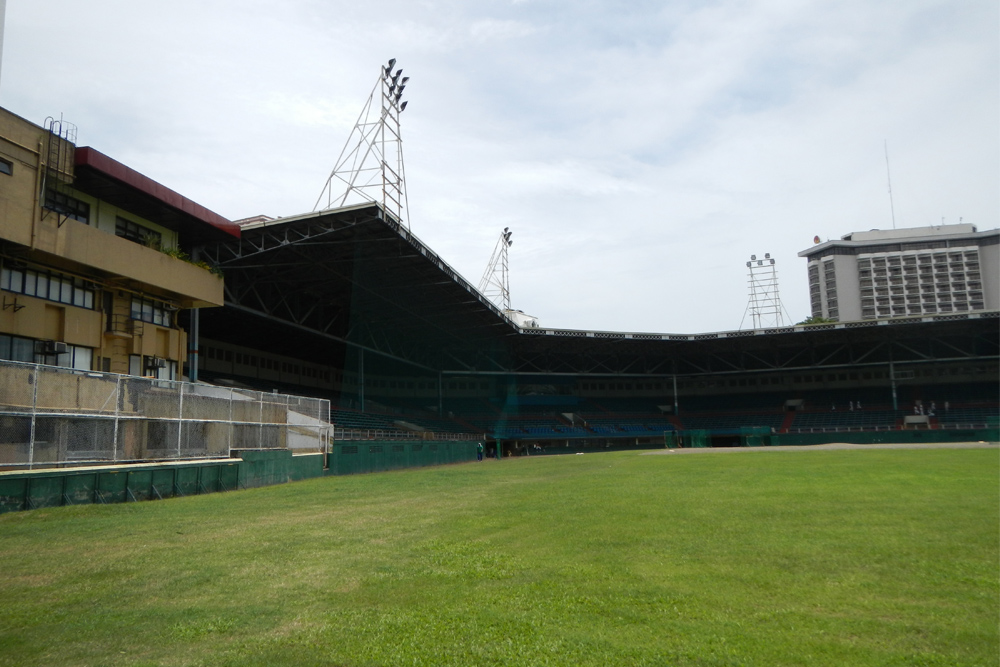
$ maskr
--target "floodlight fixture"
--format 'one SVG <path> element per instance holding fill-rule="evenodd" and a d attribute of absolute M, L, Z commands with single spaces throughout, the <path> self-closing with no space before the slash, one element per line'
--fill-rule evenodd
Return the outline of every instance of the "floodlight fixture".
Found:
<path fill-rule="evenodd" d="M 512 244 L 512 232 L 509 227 L 505 227 L 498 238 L 489 262 L 478 286 L 479 292 L 498 306 L 507 314 L 511 311 L 509 280 L 509 255 L 508 251 Z"/>
<path fill-rule="evenodd" d="M 399 223 L 409 228 L 407 195 L 405 184 L 402 143 L 399 114 L 407 107 L 407 102 L 401 100 L 404 86 L 410 77 L 402 77 L 402 68 L 394 70 L 397 60 L 391 57 L 381 68 L 380 74 L 350 136 L 341 152 L 313 209 L 315 211 L 350 205 L 362 201 L 378 203 Z"/>
<path fill-rule="evenodd" d="M 778 327 L 784 326 L 783 316 L 788 317 L 780 301 L 775 258 L 771 257 L 770 253 L 765 253 L 762 259 L 758 259 L 756 255 L 751 255 L 751 260 L 746 262 L 748 273 L 749 300 L 740 327 L 746 319 L 748 312 L 751 316 L 753 329 L 759 329 L 773 326 Z"/>

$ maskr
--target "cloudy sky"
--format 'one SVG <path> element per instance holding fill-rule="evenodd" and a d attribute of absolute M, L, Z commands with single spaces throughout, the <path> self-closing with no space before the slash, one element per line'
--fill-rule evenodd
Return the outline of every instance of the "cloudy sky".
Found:
<path fill-rule="evenodd" d="M 739 329 L 747 305 L 746 259 L 768 251 L 777 259 L 782 301 L 792 322 L 808 316 L 805 262 L 795 254 L 821 239 L 873 228 L 892 228 L 884 148 L 888 144 L 896 225 L 904 228 L 965 221 L 985 231 L 1000 224 L 1000 20 L 997 0 L 666 0 L 348 1 L 335 0 L 7 0 L 0 105 L 39 124 L 59 114 L 78 126 L 78 144 L 92 146 L 226 217 L 285 216 L 310 211 L 385 61 L 394 56 L 410 78 L 403 128 L 412 230 L 473 283 L 478 282 L 502 227 L 512 227 L 512 304 L 553 327 L 668 332 Z"/>

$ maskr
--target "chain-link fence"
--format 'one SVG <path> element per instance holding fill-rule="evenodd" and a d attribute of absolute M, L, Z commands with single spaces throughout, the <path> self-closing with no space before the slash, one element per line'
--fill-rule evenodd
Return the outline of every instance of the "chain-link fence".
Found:
<path fill-rule="evenodd" d="M 299 452 L 327 452 L 330 433 L 330 405 L 328 400 L 205 385 L 76 370 L 0 360 L 0 466 L 26 467 L 70 463 L 145 461 L 229 456 L 233 449 L 289 449 Z"/>

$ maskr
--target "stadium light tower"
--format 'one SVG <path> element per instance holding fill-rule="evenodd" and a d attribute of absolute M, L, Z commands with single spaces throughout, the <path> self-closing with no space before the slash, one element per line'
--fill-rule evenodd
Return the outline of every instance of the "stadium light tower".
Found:
<path fill-rule="evenodd" d="M 485 296 L 502 308 L 505 313 L 509 313 L 511 309 L 509 282 L 509 270 L 508 255 L 509 249 L 512 245 L 512 232 L 505 226 L 499 237 L 486 269 L 478 285 L 478 290 Z"/>
<path fill-rule="evenodd" d="M 409 228 L 407 196 L 406 192 L 402 142 L 399 116 L 408 103 L 400 100 L 409 78 L 402 76 L 402 68 L 392 72 L 397 60 L 393 57 L 381 69 L 380 75 L 314 206 L 313 211 L 325 210 L 368 201 L 382 204 L 383 209 Z"/>
<path fill-rule="evenodd" d="M 740 330 L 748 312 L 751 316 L 754 329 L 783 326 L 783 316 L 784 309 L 781 303 L 778 286 L 778 279 L 775 260 L 766 252 L 763 259 L 758 259 L 756 255 L 751 255 L 751 259 L 745 263 L 749 273 L 749 301 L 740 324 Z"/>

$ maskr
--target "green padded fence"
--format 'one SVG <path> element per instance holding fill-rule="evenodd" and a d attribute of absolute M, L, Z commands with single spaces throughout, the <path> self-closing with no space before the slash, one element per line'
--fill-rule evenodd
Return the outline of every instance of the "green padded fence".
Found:
<path fill-rule="evenodd" d="M 926 430 L 907 430 L 819 433 L 784 434 L 772 436 L 772 445 L 780 446 L 813 445 L 831 443 L 870 444 L 890 443 L 895 444 L 955 442 L 1000 442 L 1000 428 L 977 429 L 945 430 L 940 429 Z"/>
<path fill-rule="evenodd" d="M 743 427 L 740 429 L 741 443 L 744 446 L 753 447 L 768 446 L 772 446 L 772 436 L 770 427 Z"/>
<path fill-rule="evenodd" d="M 238 489 L 241 462 L 234 459 L 162 464 L 140 464 L 105 467 L 94 467 L 13 472 L 0 474 L 0 512 L 79 504 L 132 502 Z"/>
<path fill-rule="evenodd" d="M 686 448 L 708 448 L 712 446 L 711 430 L 695 429 L 682 431 L 680 435 L 682 446 Z"/>
<path fill-rule="evenodd" d="M 247 450 L 235 452 L 241 458 L 162 463 L 0 472 L 0 513 L 12 511 L 77 504 L 131 502 L 267 486 L 335 474 L 353 474 L 476 460 L 476 443 L 440 441 L 402 442 L 362 441 L 334 444 L 330 454 L 311 454 L 293 455 L 289 450 Z"/>

